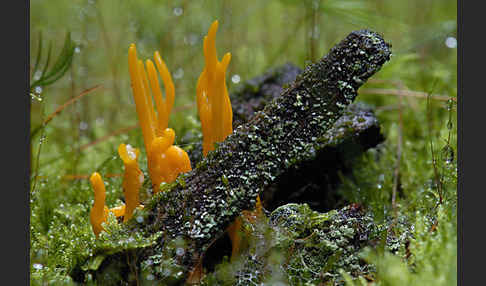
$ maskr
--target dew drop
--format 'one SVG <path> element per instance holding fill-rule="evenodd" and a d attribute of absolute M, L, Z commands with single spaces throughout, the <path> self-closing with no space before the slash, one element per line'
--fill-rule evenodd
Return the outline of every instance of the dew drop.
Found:
<path fill-rule="evenodd" d="M 193 45 L 197 44 L 198 40 L 198 36 L 195 34 L 190 34 L 189 37 L 189 44 L 193 46 Z"/>
<path fill-rule="evenodd" d="M 39 80 L 42 74 L 42 72 L 40 71 L 36 71 L 33 77 L 34 80 Z"/>
<path fill-rule="evenodd" d="M 126 147 L 127 153 L 130 159 L 134 160 L 136 159 L 136 155 L 135 150 L 130 144 L 127 144 Z"/>
<path fill-rule="evenodd" d="M 454 37 L 447 37 L 445 41 L 445 45 L 449 48 L 456 48 L 457 46 L 457 39 Z"/>
<path fill-rule="evenodd" d="M 174 74 L 174 78 L 178 79 L 182 78 L 184 74 L 184 70 L 182 68 L 178 68 Z"/>
<path fill-rule="evenodd" d="M 38 97 L 35 93 L 30 93 L 32 99 L 34 99 L 38 101 L 42 101 L 42 99 L 39 95 Z"/>
<path fill-rule="evenodd" d="M 446 145 L 442 150 L 443 157 L 446 164 L 451 164 L 454 160 L 454 150 L 448 145 Z"/>
<path fill-rule="evenodd" d="M 88 124 L 86 122 L 82 121 L 81 123 L 80 121 L 79 128 L 81 130 L 86 130 L 88 128 Z"/>
<path fill-rule="evenodd" d="M 184 255 L 185 252 L 183 248 L 180 247 L 176 249 L 176 255 L 180 256 Z"/>
<path fill-rule="evenodd" d="M 233 75 L 231 79 L 233 83 L 237 84 L 239 83 L 241 79 L 239 75 L 238 74 L 234 74 L 236 75 Z"/>
<path fill-rule="evenodd" d="M 384 174 L 380 174 L 378 177 L 378 180 L 381 182 L 385 181 L 384 180 Z"/>
<path fill-rule="evenodd" d="M 174 15 L 177 16 L 181 16 L 183 13 L 183 9 L 180 7 L 175 7 L 173 10 Z"/>
<path fill-rule="evenodd" d="M 450 121 L 448 121 L 447 126 L 447 127 L 450 131 L 453 127 L 453 123 Z"/>

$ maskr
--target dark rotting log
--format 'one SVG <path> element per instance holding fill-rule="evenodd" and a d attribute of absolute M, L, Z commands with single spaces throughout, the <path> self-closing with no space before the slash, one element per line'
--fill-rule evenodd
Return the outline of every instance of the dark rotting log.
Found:
<path fill-rule="evenodd" d="M 250 79 L 242 83 L 230 95 L 233 112 L 233 128 L 237 128 L 238 126 L 247 122 L 255 115 L 255 112 L 260 111 L 271 101 L 279 97 L 282 93 L 284 87 L 292 83 L 301 72 L 302 74 L 302 69 L 290 63 L 288 63 L 281 66 L 268 70 L 262 75 Z"/>
<path fill-rule="evenodd" d="M 336 192 L 341 180 L 340 174 L 346 175 L 351 174 L 354 159 L 370 148 L 375 147 L 384 140 L 380 130 L 380 125 L 374 114 L 372 109 L 361 103 L 349 105 L 344 113 L 325 134 L 316 149 L 315 156 L 308 160 L 294 165 L 276 178 L 274 182 L 264 189 L 260 194 L 264 207 L 271 211 L 281 205 L 288 203 L 307 203 L 313 210 L 326 211 L 340 207 L 347 203 Z M 281 66 L 269 69 L 263 75 L 257 76 L 241 83 L 231 94 L 231 98 L 233 110 L 233 124 L 234 128 L 252 119 L 256 112 L 263 110 L 266 104 L 280 97 L 284 87 L 293 82 L 303 70 L 289 62 Z M 202 157 L 194 158 L 193 162 L 198 162 Z M 202 155 L 202 149 L 198 153 Z"/>
<path fill-rule="evenodd" d="M 156 244 L 137 250 L 130 250 L 130 255 L 136 256 L 136 263 L 128 266 L 139 268 L 141 263 L 151 259 L 150 267 L 145 263 L 145 269 L 151 269 L 155 276 L 159 274 L 153 255 L 162 255 L 168 242 L 175 240 L 182 241 L 180 255 L 174 258 L 174 262 L 182 267 L 182 277 L 187 277 L 195 267 L 210 244 L 223 234 L 228 225 L 244 210 L 254 208 L 258 194 L 293 166 L 314 156 L 313 151 L 327 139 L 326 133 L 357 96 L 357 89 L 383 65 L 391 56 L 390 46 L 377 34 L 368 30 L 359 30 L 351 33 L 325 56 L 317 62 L 307 66 L 291 85 L 282 92 L 281 96 L 267 104 L 263 111 L 257 112 L 250 121 L 237 127 L 230 136 L 205 158 L 190 172 L 182 177 L 166 191 L 155 197 L 146 207 L 147 216 L 142 225 L 133 221 L 125 226 L 136 231 L 142 229 L 148 233 L 162 233 Z M 95 278 L 104 276 L 103 270 L 111 269 L 115 260 L 109 257 L 99 266 Z M 128 280 L 138 279 L 137 275 L 124 275 Z M 114 256 L 125 257 L 123 253 Z"/>
<path fill-rule="evenodd" d="M 323 212 L 343 206 L 349 202 L 344 201 L 337 191 L 342 179 L 340 175 L 352 175 L 353 164 L 358 157 L 364 153 L 367 149 L 375 147 L 384 140 L 379 123 L 371 108 L 361 103 L 354 103 L 348 106 L 344 113 L 325 134 L 320 140 L 320 144 L 316 146 L 315 150 L 311 151 L 314 155 L 311 159 L 303 161 L 289 168 L 275 179 L 273 183 L 266 187 L 260 196 L 266 210 L 272 211 L 283 204 L 292 203 L 306 203 L 314 210 Z"/>

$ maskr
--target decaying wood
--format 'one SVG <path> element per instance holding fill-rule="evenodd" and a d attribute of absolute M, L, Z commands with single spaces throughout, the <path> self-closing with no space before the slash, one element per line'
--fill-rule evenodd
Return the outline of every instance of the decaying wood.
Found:
<path fill-rule="evenodd" d="M 153 260 L 154 255 L 162 255 L 168 242 L 175 240 L 183 241 L 180 247 L 179 255 L 174 256 L 174 263 L 182 267 L 182 277 L 187 277 L 199 261 L 211 243 L 223 234 L 228 225 L 244 210 L 252 209 L 255 205 L 257 195 L 270 185 L 281 175 L 295 166 L 315 156 L 315 152 L 327 144 L 332 146 L 333 142 L 327 134 L 357 95 L 357 89 L 381 67 L 391 56 L 390 46 L 376 33 L 366 30 L 361 30 L 350 34 L 319 61 L 306 67 L 291 85 L 285 89 L 278 98 L 267 104 L 263 110 L 256 113 L 250 121 L 237 127 L 231 135 L 203 160 L 189 173 L 182 177 L 167 191 L 160 194 L 144 211 L 148 213 L 142 225 L 135 222 L 126 225 L 134 231 L 142 229 L 148 233 L 162 233 L 160 239 L 151 246 L 126 253 L 119 253 L 107 258 L 98 269 L 94 276 L 101 278 L 108 269 L 129 272 L 129 267 L 119 259 L 128 255 L 135 256 L 137 269 L 148 259 L 152 262 L 149 266 L 145 263 L 145 269 L 152 269 L 151 273 L 159 273 L 158 266 Z M 127 282 L 136 281 L 132 271 L 130 275 L 124 275 Z"/>

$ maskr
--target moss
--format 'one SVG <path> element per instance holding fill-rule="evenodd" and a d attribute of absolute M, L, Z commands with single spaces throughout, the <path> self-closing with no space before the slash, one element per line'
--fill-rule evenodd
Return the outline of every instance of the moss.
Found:
<path fill-rule="evenodd" d="M 341 279 L 338 270 L 341 269 L 355 276 L 369 273 L 369 268 L 360 258 L 357 254 L 361 248 L 369 244 L 379 236 L 379 229 L 373 222 L 373 218 L 365 213 L 357 206 L 348 206 L 338 211 L 334 210 L 324 214 L 313 211 L 305 204 L 289 204 L 278 208 L 270 215 L 270 221 L 276 228 L 278 236 L 276 247 L 282 249 L 282 253 L 287 253 L 287 264 L 283 266 L 288 274 L 290 285 L 299 285 L 304 282 L 311 283 L 317 283 L 321 281 L 333 281 L 336 286 Z"/>
<path fill-rule="evenodd" d="M 286 285 L 320 285 L 325 282 L 331 285 L 345 285 L 345 277 L 357 277 L 367 275 L 372 275 L 375 271 L 374 265 L 367 264 L 359 254 L 366 249 L 373 249 L 385 234 L 386 238 L 386 249 L 391 250 L 394 244 L 403 244 L 403 240 L 396 239 L 392 234 L 386 235 L 386 230 L 389 225 L 377 225 L 372 215 L 359 205 L 349 205 L 344 208 L 323 213 L 314 211 L 306 204 L 287 204 L 277 208 L 269 215 L 269 219 L 261 219 L 256 222 L 243 221 L 243 229 L 247 228 L 252 230 L 246 233 L 244 238 L 248 243 L 242 256 L 236 261 L 230 263 L 226 261 L 217 266 L 214 272 L 205 277 L 203 285 L 241 285 L 282 283 Z"/>

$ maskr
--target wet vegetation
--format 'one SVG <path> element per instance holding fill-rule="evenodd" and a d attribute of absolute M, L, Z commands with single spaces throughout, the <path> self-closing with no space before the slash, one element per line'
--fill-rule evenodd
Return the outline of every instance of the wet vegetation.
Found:
<path fill-rule="evenodd" d="M 31 1 L 31 82 L 31 110 L 30 269 L 32 285 L 83 284 L 120 285 L 120 281 L 135 285 L 175 285 L 184 283 L 198 262 L 205 268 L 202 285 L 430 285 L 455 285 L 457 281 L 457 226 L 456 97 L 457 93 L 456 26 L 456 3 L 452 1 L 405 2 L 369 1 L 191 1 Z M 110 208 L 123 202 L 122 179 L 123 162 L 116 156 L 119 143 L 128 143 L 141 149 L 140 167 L 147 164 L 129 83 L 127 51 L 133 41 L 144 59 L 159 50 L 173 76 L 176 91 L 175 104 L 169 126 L 177 132 L 176 144 L 188 152 L 195 171 L 164 187 L 165 191 L 153 197 L 150 182 L 146 180 L 139 196 L 146 208 L 137 211 L 127 224 L 119 223 L 110 215 L 104 231 L 96 240 L 88 220 L 94 194 L 87 179 L 94 170 L 106 177 L 106 203 Z M 234 134 L 202 161 L 202 134 L 195 101 L 196 80 L 203 67 L 202 39 L 213 19 L 219 19 L 218 52 L 231 51 L 233 57 L 226 76 L 234 114 Z M 315 86 L 324 78 L 336 76 L 333 65 L 318 65 L 321 58 L 352 32 L 364 29 L 374 30 L 380 35 L 368 34 L 371 45 L 383 37 L 393 53 L 388 62 L 366 59 L 359 68 L 372 71 L 363 79 L 336 80 L 336 85 Z M 264 217 L 245 216 L 242 226 L 243 243 L 241 256 L 230 261 L 231 245 L 224 228 L 243 210 L 252 208 L 259 192 L 266 212 Z M 315 97 L 328 90 L 334 95 L 342 93 L 342 106 L 329 110 Z M 254 166 L 240 163 L 239 157 L 258 163 Z M 195 192 L 203 183 L 212 193 Z M 189 202 L 187 208 L 180 207 L 180 202 Z M 289 126 L 301 121 L 307 124 Z M 277 163 L 287 157 L 288 163 Z"/>

